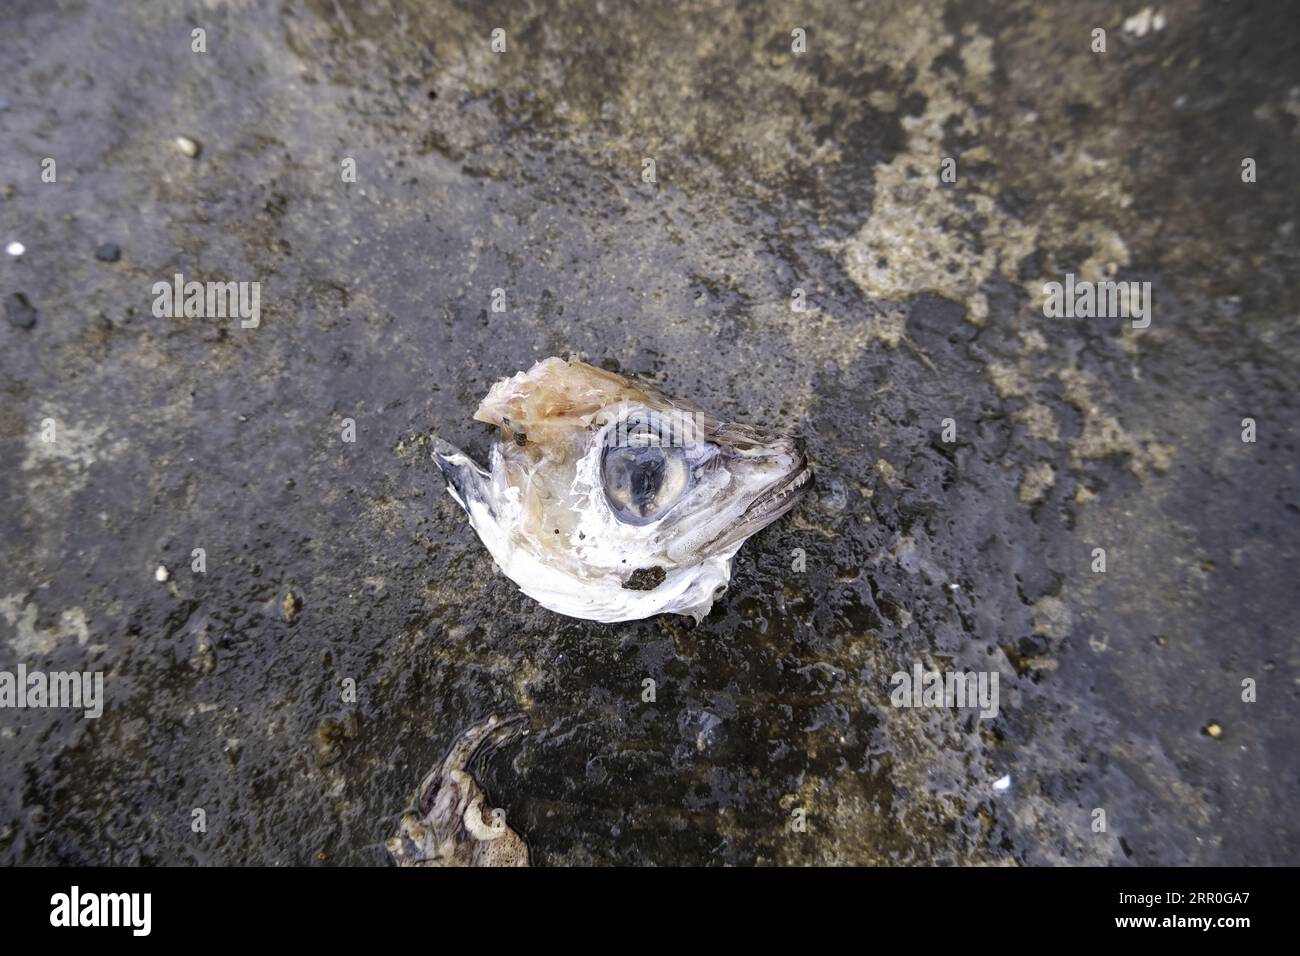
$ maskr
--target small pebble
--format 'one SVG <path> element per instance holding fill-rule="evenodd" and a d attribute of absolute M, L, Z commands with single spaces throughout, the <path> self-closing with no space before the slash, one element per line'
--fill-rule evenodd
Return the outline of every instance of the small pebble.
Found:
<path fill-rule="evenodd" d="M 201 147 L 197 142 L 187 137 L 181 136 L 176 138 L 175 143 L 178 148 L 189 158 L 197 158 L 200 152 Z"/>
<path fill-rule="evenodd" d="M 168 581 L 170 577 L 170 573 L 164 565 L 159 565 L 155 572 L 155 580 L 161 583 Z"/>
<path fill-rule="evenodd" d="M 993 782 L 993 788 L 995 791 L 1002 792 L 1008 790 L 1011 785 L 1011 775 L 1006 775 Z"/>
<path fill-rule="evenodd" d="M 31 329 L 36 323 L 38 312 L 22 292 L 10 294 L 5 301 L 5 310 L 6 318 L 11 326 L 20 329 Z"/>
<path fill-rule="evenodd" d="M 346 731 L 343 724 L 332 716 L 322 719 L 317 729 L 316 746 L 318 763 L 322 766 L 326 766 L 338 760 L 341 755 L 341 747 L 346 737 Z"/>
<path fill-rule="evenodd" d="M 95 253 L 95 258 L 100 261 L 111 263 L 119 261 L 121 257 L 121 252 L 120 247 L 112 243 L 103 243 L 96 248 Z"/>
<path fill-rule="evenodd" d="M 1211 720 L 1203 729 L 1203 733 L 1214 739 L 1220 739 L 1223 735 L 1223 728 L 1218 722 Z"/>
<path fill-rule="evenodd" d="M 288 591 L 283 599 L 281 607 L 284 620 L 291 625 L 295 623 L 302 607 L 302 602 L 300 598 L 291 591 Z"/>
<path fill-rule="evenodd" d="M 21 242 L 13 241 L 6 245 L 5 250 L 9 255 L 17 257 L 23 255 L 26 251 L 25 247 Z"/>

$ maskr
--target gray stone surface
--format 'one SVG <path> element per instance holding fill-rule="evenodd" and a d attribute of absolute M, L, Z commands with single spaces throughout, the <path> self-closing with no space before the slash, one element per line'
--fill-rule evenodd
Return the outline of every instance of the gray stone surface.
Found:
<path fill-rule="evenodd" d="M 1166 3 L 1164 25 L 1137 38 L 1121 26 L 1143 3 L 500 4 L 341 0 L 211 3 L 12 0 L 0 8 L 0 245 L 22 241 L 24 256 L 0 255 L 0 299 L 22 293 L 40 320 L 0 323 L 0 669 L 103 670 L 108 707 L 97 722 L 65 710 L 0 710 L 0 862 L 378 864 L 410 791 L 459 731 L 494 709 L 524 709 L 534 732 L 488 768 L 483 782 L 541 863 L 1300 863 L 1297 800 L 1298 303 L 1297 206 L 1300 43 L 1288 4 Z M 802 432 L 819 471 L 820 495 L 742 549 L 732 590 L 700 627 L 675 618 L 604 627 L 552 616 L 497 574 L 428 460 L 432 433 L 481 455 L 488 441 L 469 416 L 490 382 L 554 353 L 640 374 L 727 417 Z M 1044 319 L 1041 286 L 1068 273 L 1152 282 L 1155 320 L 1140 332 L 1119 319 Z M 890 707 L 890 675 L 914 663 L 998 673 L 1000 715 Z M 194 280 L 262 282 L 261 326 L 220 318 L 154 318 L 152 284 L 179 272 Z M 808 53 L 790 53 L 792 28 L 807 29 Z M 1242 418 L 1258 421 L 1258 443 L 1240 441 Z M 1241 182 L 1242 157 L 1258 161 L 1258 182 Z M 957 182 L 939 182 L 944 157 L 957 159 Z M 1096 26 L 1107 28 L 1107 53 L 1088 49 Z M 206 29 L 207 54 L 190 52 L 193 28 Z M 57 183 L 41 182 L 42 158 L 57 160 Z M 1090 571 L 1094 547 L 1107 549 L 1107 573 Z M 505 54 L 488 48 L 494 27 L 508 31 Z M 792 289 L 806 289 L 809 312 L 790 310 Z M 658 184 L 641 182 L 643 159 L 655 159 Z M 1241 701 L 1242 679 L 1257 681 L 1258 702 Z"/>

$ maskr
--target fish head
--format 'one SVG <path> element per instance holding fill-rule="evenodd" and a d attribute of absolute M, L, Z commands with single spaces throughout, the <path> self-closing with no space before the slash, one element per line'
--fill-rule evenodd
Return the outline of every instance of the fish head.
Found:
<path fill-rule="evenodd" d="M 666 612 L 689 614 L 700 620 L 727 588 L 733 556 L 746 539 L 790 510 L 811 485 L 812 475 L 801 441 L 722 421 L 692 405 L 669 398 L 644 383 L 579 362 L 552 358 L 493 386 L 474 417 L 496 428 L 489 469 L 482 469 L 460 451 L 439 441 L 434 454 L 452 492 L 501 569 L 529 595 L 559 613 L 601 621 L 631 620 Z"/>

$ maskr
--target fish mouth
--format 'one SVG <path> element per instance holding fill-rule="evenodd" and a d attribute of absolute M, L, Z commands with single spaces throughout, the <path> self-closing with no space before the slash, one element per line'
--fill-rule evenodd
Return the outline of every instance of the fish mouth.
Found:
<path fill-rule="evenodd" d="M 773 483 L 751 502 L 738 521 L 709 544 L 711 550 L 721 550 L 738 544 L 775 521 L 795 506 L 802 497 L 814 486 L 815 477 L 807 457 L 801 454 L 795 467 L 784 476 Z"/>
<path fill-rule="evenodd" d="M 771 486 L 750 504 L 741 518 L 742 526 L 759 523 L 767 524 L 794 505 L 814 485 L 814 473 L 806 457 L 802 457 L 799 463 L 791 473 Z"/>

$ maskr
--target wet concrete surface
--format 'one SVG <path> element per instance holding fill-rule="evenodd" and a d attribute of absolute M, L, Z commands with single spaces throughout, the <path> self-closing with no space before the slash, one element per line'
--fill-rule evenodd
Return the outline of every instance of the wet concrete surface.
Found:
<path fill-rule="evenodd" d="M 1297 609 L 1300 336 L 1296 228 L 1300 149 L 1300 37 L 1286 3 L 1168 3 L 1160 28 L 1123 27 L 1142 3 L 425 4 L 415 0 L 240 2 L 15 0 L 0 9 L 0 243 L 22 242 L 23 256 L 0 255 L 0 490 L 0 668 L 103 671 L 107 707 L 97 721 L 68 710 L 0 710 L 0 861 L 7 863 L 379 864 L 412 788 L 461 730 L 492 711 L 524 710 L 533 732 L 490 764 L 482 782 L 532 848 L 533 864 L 1275 864 L 1300 862 Z M 819 496 L 744 546 L 730 591 L 701 626 L 675 617 L 605 627 L 555 616 L 523 597 L 493 566 L 428 459 L 434 433 L 482 456 L 489 439 L 469 416 L 491 382 L 555 353 L 640 375 L 725 417 L 802 433 L 818 470 Z M 1044 318 L 1041 287 L 1066 275 L 1152 282 L 1155 315 L 1141 331 L 1122 319 Z M 999 675 L 1000 714 L 891 707 L 891 675 L 917 663 Z M 151 286 L 179 272 L 196 281 L 260 281 L 261 321 L 153 316 Z M 1090 51 L 1093 28 L 1107 29 L 1106 53 Z"/>

